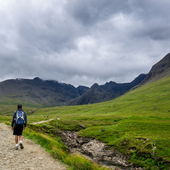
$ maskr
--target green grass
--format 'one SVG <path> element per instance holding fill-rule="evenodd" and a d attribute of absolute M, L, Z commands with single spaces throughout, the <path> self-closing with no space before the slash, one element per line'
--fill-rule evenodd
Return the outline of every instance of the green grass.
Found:
<path fill-rule="evenodd" d="M 49 123 L 54 128 L 58 127 L 63 130 L 69 130 L 78 131 L 79 135 L 89 137 L 93 137 L 106 143 L 110 148 L 114 148 L 125 154 L 130 158 L 129 161 L 149 169 L 156 166 L 160 169 L 170 169 L 170 135 L 169 131 L 170 127 L 170 75 L 158 81 L 144 85 L 120 97 L 110 101 L 101 103 L 77 106 L 68 106 L 38 109 L 37 109 L 34 114 L 28 116 L 29 123 L 53 118 L 54 120 Z M 80 124 L 86 125 L 86 129 L 82 129 L 79 125 Z M 59 116 L 59 121 L 55 118 Z M 100 130 L 106 130 L 103 132 Z"/>
<path fill-rule="evenodd" d="M 14 104 L 16 105 L 12 104 L 11 105 L 7 104 L 0 104 L 0 116 L 9 116 L 13 115 L 13 113 L 16 109 L 17 111 L 17 106 L 19 103 Z M 23 105 L 23 108 L 25 112 L 29 115 L 32 113 L 29 111 L 36 109 L 34 110 L 39 109 L 41 108 L 39 106 L 35 106 Z"/>
<path fill-rule="evenodd" d="M 29 107 L 37 107 L 41 108 L 39 107 L 44 107 L 48 105 L 44 105 L 41 103 L 37 104 L 38 102 L 36 104 L 30 103 L 32 102 L 27 102 L 23 99 L 21 98 L 23 97 L 19 97 L 16 95 L 17 96 L 10 95 L 4 96 L 0 95 L 0 105 L 12 106 L 10 105 L 16 106 L 20 103 L 21 103 L 26 106 Z"/>
<path fill-rule="evenodd" d="M 6 116 L 0 116 L 0 123 L 9 122 L 11 121 L 12 117 Z"/>

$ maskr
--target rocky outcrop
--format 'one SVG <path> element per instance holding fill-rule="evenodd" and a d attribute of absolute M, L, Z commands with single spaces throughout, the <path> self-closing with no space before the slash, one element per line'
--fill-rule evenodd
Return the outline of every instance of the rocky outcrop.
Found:
<path fill-rule="evenodd" d="M 146 77 L 140 84 L 141 85 L 152 82 L 156 81 L 168 75 L 169 73 L 170 75 L 170 54 L 169 52 L 166 56 L 157 63 L 154 65 L 153 66 L 149 72 Z"/>
<path fill-rule="evenodd" d="M 74 153 L 75 152 L 79 152 L 83 154 L 88 155 L 91 159 L 92 160 L 98 163 L 100 162 L 104 162 L 113 166 L 110 166 L 111 169 L 120 169 L 120 170 L 124 169 L 128 169 L 130 168 L 131 170 L 135 169 L 136 170 L 145 170 L 141 168 L 132 168 L 133 165 L 127 162 L 126 159 L 127 159 L 126 156 L 122 155 L 122 154 L 115 150 L 109 150 L 107 146 L 103 143 L 99 141 L 92 138 L 81 137 L 77 136 L 77 133 L 68 131 L 64 131 L 66 132 L 60 132 L 60 135 L 64 144 L 70 148 L 70 152 Z M 120 168 L 116 167 L 119 166 L 120 166 Z"/>

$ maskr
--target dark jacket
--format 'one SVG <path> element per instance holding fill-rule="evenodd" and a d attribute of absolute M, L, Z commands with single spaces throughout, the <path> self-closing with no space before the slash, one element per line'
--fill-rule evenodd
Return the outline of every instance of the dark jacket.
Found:
<path fill-rule="evenodd" d="M 21 109 L 16 110 L 13 114 L 13 115 L 11 123 L 11 127 L 13 127 L 16 122 L 16 114 L 18 110 L 20 110 L 24 112 L 25 114 L 25 122 L 24 126 L 26 127 L 27 123 L 27 116 L 25 112 Z"/>

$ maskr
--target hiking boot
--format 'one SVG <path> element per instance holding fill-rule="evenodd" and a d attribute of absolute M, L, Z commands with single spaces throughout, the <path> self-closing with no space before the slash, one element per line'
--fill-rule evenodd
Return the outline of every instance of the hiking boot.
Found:
<path fill-rule="evenodd" d="M 18 146 L 15 146 L 15 150 L 18 150 Z"/>
<path fill-rule="evenodd" d="M 24 147 L 22 143 L 20 143 L 20 148 L 23 149 Z"/>

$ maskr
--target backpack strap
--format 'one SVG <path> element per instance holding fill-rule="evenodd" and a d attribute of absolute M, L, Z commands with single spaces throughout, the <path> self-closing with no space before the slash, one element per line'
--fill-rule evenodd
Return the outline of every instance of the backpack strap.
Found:
<path fill-rule="evenodd" d="M 18 110 L 16 113 L 16 120 L 18 120 Z"/>
<path fill-rule="evenodd" d="M 25 112 L 21 111 L 22 113 L 21 117 L 18 116 L 18 112 L 19 112 L 18 110 L 16 114 L 16 119 L 21 118 L 24 120 L 24 113 Z"/>
<path fill-rule="evenodd" d="M 24 121 L 24 112 L 22 110 L 22 115 L 21 117 Z"/>

